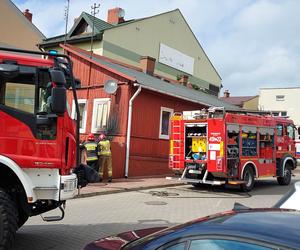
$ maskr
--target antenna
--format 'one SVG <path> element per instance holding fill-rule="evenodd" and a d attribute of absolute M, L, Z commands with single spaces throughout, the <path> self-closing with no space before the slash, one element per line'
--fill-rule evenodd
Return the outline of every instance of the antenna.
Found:
<path fill-rule="evenodd" d="M 109 94 L 115 94 L 117 90 L 118 86 L 116 81 L 112 80 L 107 80 L 104 85 L 104 91 Z"/>
<path fill-rule="evenodd" d="M 64 14 L 66 22 L 65 27 L 65 33 L 64 42 L 64 46 L 66 43 L 67 31 L 68 27 L 68 23 L 69 9 L 69 4 L 70 0 L 67 0 L 67 6 L 65 6 L 65 14 Z"/>
<path fill-rule="evenodd" d="M 96 3 L 93 4 L 95 5 L 91 6 L 91 13 L 93 16 L 92 28 L 91 43 L 91 53 L 90 58 L 92 58 L 93 52 L 93 43 L 94 31 L 95 15 L 99 13 L 100 4 L 96 5 Z"/>
<path fill-rule="evenodd" d="M 125 14 L 125 10 L 120 8 L 119 12 L 118 13 L 118 17 L 120 18 L 124 18 Z"/>

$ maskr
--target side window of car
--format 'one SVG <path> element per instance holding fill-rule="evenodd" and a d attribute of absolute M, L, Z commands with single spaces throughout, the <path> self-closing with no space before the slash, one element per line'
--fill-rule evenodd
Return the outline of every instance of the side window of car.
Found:
<path fill-rule="evenodd" d="M 189 250 L 207 249 L 212 250 L 218 250 L 223 249 L 228 250 L 226 249 L 243 250 L 245 249 L 250 250 L 270 250 L 271 248 L 266 247 L 258 245 L 251 243 L 236 241 L 232 240 L 206 239 L 208 240 L 202 239 L 200 240 L 192 240 L 190 244 Z"/>
<path fill-rule="evenodd" d="M 162 249 L 166 250 L 184 250 L 185 248 L 186 242 L 180 242 L 182 243 L 178 243 Z"/>

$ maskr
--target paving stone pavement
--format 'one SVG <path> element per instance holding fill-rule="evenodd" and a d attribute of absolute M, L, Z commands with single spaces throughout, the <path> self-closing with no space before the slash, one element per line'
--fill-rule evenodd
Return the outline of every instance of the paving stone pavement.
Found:
<path fill-rule="evenodd" d="M 184 183 L 179 181 L 171 180 L 167 180 L 165 176 L 158 176 L 160 177 L 134 178 L 128 178 L 114 179 L 110 184 L 105 180 L 100 183 L 92 183 L 81 189 L 77 197 L 78 198 L 88 197 L 97 195 L 117 193 L 129 191 L 140 190 L 158 187 L 167 187 L 172 186 L 183 185 Z"/>
<path fill-rule="evenodd" d="M 38 250 L 49 249 L 54 250 L 67 249 L 82 249 L 84 245 L 96 239 L 121 232 L 136 229 L 159 226 L 169 226 L 184 222 L 218 212 L 232 209 L 234 203 L 238 202 L 251 207 L 270 207 L 290 188 L 285 186 L 279 186 L 274 178 L 262 181 L 258 181 L 253 191 L 249 193 L 242 193 L 235 189 L 227 189 L 208 186 L 204 186 L 199 189 L 194 188 L 190 185 L 180 185 L 164 187 L 163 183 L 164 178 L 158 178 L 152 181 L 140 179 L 125 182 L 116 180 L 112 183 L 107 185 L 93 184 L 91 189 L 93 194 L 97 194 L 96 189 L 105 187 L 109 195 L 95 195 L 91 197 L 81 198 L 75 199 L 68 201 L 64 220 L 58 222 L 50 223 L 45 222 L 38 216 L 33 217 L 18 231 L 14 249 L 19 250 L 23 249 Z M 152 184 L 156 181 L 160 186 L 148 189 L 146 183 Z M 111 187 L 122 190 L 124 192 L 110 193 Z M 293 181 L 300 180 L 300 171 L 296 171 L 296 176 Z M 124 184 L 130 183 L 130 187 Z"/>

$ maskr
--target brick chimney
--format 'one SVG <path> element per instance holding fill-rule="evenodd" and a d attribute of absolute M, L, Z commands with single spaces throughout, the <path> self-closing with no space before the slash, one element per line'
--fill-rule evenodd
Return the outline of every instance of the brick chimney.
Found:
<path fill-rule="evenodd" d="M 140 59 L 140 67 L 141 67 L 143 72 L 149 74 L 149 75 L 153 75 L 154 74 L 155 64 L 156 59 L 149 56 L 142 56 Z"/>
<path fill-rule="evenodd" d="M 113 9 L 109 9 L 108 11 L 107 22 L 114 25 L 121 23 L 123 23 L 125 21 L 124 16 L 124 10 L 121 8 L 117 7 Z"/>
<path fill-rule="evenodd" d="M 26 18 L 31 22 L 32 22 L 32 15 L 33 17 L 32 13 L 29 12 L 29 9 L 26 9 L 23 13 Z"/>
<path fill-rule="evenodd" d="M 230 93 L 229 90 L 225 90 L 224 93 L 224 97 L 226 98 L 230 97 Z"/>
<path fill-rule="evenodd" d="M 183 75 L 185 74 L 179 76 L 179 80 L 178 80 L 181 85 L 187 86 L 188 82 L 188 77 L 189 79 L 188 75 Z"/>

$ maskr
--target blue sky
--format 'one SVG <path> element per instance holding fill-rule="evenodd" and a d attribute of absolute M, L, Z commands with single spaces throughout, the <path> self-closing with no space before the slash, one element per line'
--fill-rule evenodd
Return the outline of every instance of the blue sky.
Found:
<path fill-rule="evenodd" d="M 79 16 L 82 11 L 90 13 L 91 5 L 95 2 L 101 4 L 100 12 L 96 16 L 106 21 L 107 10 L 117 6 L 126 10 L 125 19 L 131 19 L 149 16 L 174 9 L 179 8 L 185 17 L 202 46 L 223 79 L 223 91 L 228 88 L 232 95 L 254 95 L 259 94 L 259 87 L 285 87 L 300 86 L 300 20 L 299 15 L 300 1 L 296 0 L 195 0 L 100 0 L 70 0 L 70 8 L 69 29 L 73 22 L 74 18 Z M 12 0 L 22 10 L 29 9 L 33 14 L 33 23 L 48 37 L 63 34 L 65 25 L 64 20 L 64 11 L 67 0 Z"/>

